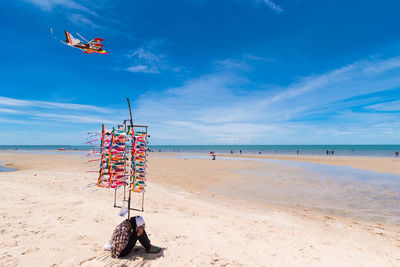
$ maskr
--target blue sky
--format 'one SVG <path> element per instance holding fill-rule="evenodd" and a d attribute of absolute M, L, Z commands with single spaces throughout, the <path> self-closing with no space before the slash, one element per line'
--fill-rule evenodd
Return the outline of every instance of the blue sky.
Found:
<path fill-rule="evenodd" d="M 83 144 L 86 132 L 99 129 L 103 122 L 110 127 L 128 118 L 126 95 L 132 99 L 134 123 L 150 125 L 152 144 L 396 144 L 400 141 L 400 20 L 398 14 L 400 3 L 395 1 L 227 0 L 133 1 L 103 0 L 17 0 L 0 2 L 0 132 L 1 144 Z M 62 44 L 56 39 L 64 39 L 64 28 L 76 36 L 76 31 L 88 39 L 101 37 L 109 55 L 86 54 Z"/>

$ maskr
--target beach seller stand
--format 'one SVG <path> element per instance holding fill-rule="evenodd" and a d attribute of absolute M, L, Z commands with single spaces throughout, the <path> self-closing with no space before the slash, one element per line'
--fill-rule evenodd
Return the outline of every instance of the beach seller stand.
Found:
<path fill-rule="evenodd" d="M 116 128 L 114 127 L 111 131 L 107 131 L 103 123 L 100 141 L 100 164 L 99 177 L 96 185 L 100 187 L 109 188 L 114 188 L 114 208 L 121 208 L 120 216 L 124 216 L 126 212 L 129 220 L 131 210 L 144 212 L 144 197 L 145 189 L 148 148 L 148 126 L 138 125 L 133 124 L 130 102 L 127 98 L 130 115 L 130 119 L 125 121 Z M 132 193 L 141 193 L 141 209 L 131 207 Z M 123 186 L 123 197 L 122 204 L 117 205 L 117 189 Z"/>

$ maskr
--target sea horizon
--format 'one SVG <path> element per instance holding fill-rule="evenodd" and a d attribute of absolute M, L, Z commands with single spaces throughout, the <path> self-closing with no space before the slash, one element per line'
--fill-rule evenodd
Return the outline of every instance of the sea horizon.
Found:
<path fill-rule="evenodd" d="M 313 145 L 235 145 L 230 145 L 149 145 L 150 152 L 177 153 L 208 153 L 212 152 L 226 154 L 244 154 L 285 155 L 324 155 L 347 156 L 367 156 L 390 157 L 394 157 L 396 152 L 400 152 L 400 144 L 385 144 L 363 145 L 358 144 L 338 145 L 331 144 Z M 86 145 L 0 145 L 0 150 L 25 150 L 32 151 L 36 150 L 43 151 L 59 150 L 78 151 L 89 151 L 95 147 Z"/>

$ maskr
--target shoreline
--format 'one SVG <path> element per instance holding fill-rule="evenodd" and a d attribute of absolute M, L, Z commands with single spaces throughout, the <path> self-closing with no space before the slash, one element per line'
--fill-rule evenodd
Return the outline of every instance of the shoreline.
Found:
<path fill-rule="evenodd" d="M 239 148 L 232 144 L 233 155 L 227 151 L 231 150 L 230 146 L 226 146 L 226 152 L 218 152 L 218 146 L 204 146 L 208 149 L 203 148 L 196 151 L 186 151 L 181 148 L 166 148 L 169 146 L 165 146 L 166 151 L 159 152 L 157 147 L 165 147 L 156 145 L 149 147 L 152 153 L 169 154 L 192 154 L 209 155 L 209 152 L 214 150 L 215 154 L 230 156 L 279 156 L 302 156 L 309 157 L 307 156 L 325 157 L 357 157 L 396 158 L 400 158 L 394 154 L 400 151 L 400 145 L 364 145 L 367 146 L 399 146 L 398 149 L 379 150 L 356 150 L 355 152 L 348 154 L 349 153 L 342 154 L 345 152 L 352 151 L 348 149 L 336 149 L 334 154 L 327 155 L 324 150 L 303 149 L 302 151 L 299 147 L 299 154 L 296 154 L 296 149 L 292 148 L 288 150 L 284 149 L 268 150 L 254 150 L 250 152 L 244 148 L 243 153 L 239 153 Z M 55 152 L 89 152 L 94 147 L 90 146 L 55 145 L 47 146 L 43 145 L 27 146 L 20 145 L 16 146 L 0 146 L 0 152 L 42 152 L 46 151 Z M 63 148 L 66 150 L 60 150 L 55 148 Z M 326 146 L 324 145 L 315 145 L 318 146 Z M 340 145 L 331 145 L 334 146 L 342 146 Z M 46 148 L 38 148 L 40 147 L 48 147 Z M 359 144 L 354 146 L 360 146 Z M 243 146 L 237 145 L 241 147 Z"/>

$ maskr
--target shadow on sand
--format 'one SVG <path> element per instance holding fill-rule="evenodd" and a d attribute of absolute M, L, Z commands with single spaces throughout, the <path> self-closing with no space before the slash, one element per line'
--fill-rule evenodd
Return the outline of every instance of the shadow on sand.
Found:
<path fill-rule="evenodd" d="M 136 246 L 127 256 L 116 259 L 111 263 L 106 265 L 107 266 L 133 267 L 134 266 L 147 266 L 151 265 L 151 261 L 155 260 L 159 258 L 164 257 L 164 250 L 166 250 L 166 248 L 162 248 L 162 250 L 158 253 L 146 253 L 144 248 L 141 246 Z"/>

